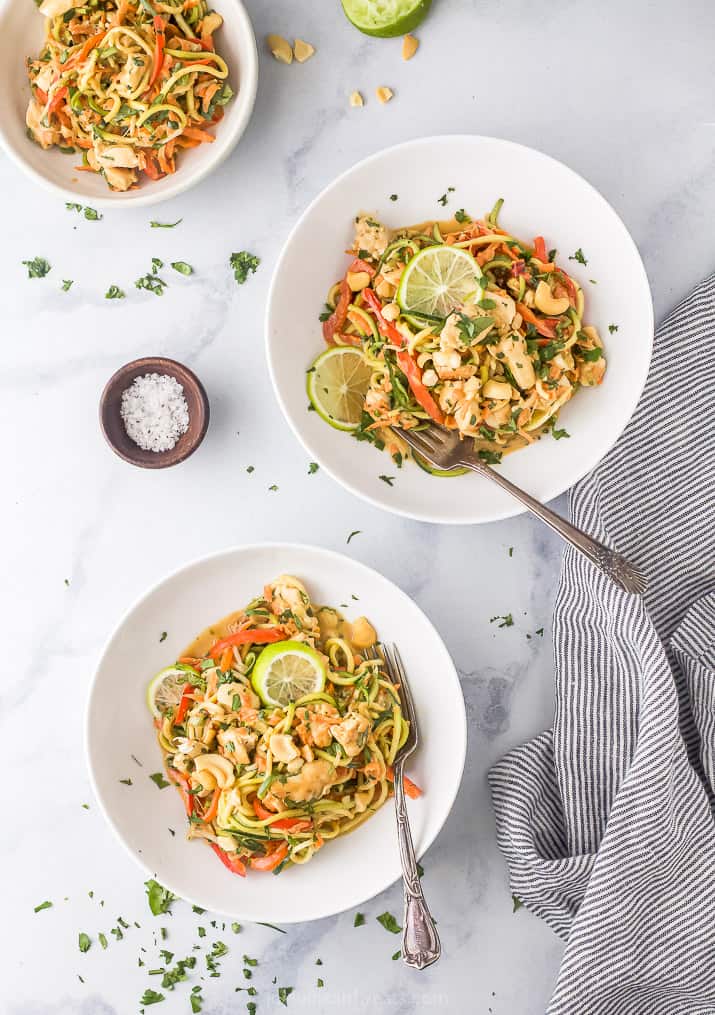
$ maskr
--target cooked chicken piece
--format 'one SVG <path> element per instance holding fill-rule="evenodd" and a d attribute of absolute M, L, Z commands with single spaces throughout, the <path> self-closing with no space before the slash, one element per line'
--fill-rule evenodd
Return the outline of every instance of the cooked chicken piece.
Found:
<path fill-rule="evenodd" d="M 43 126 L 42 121 L 44 110 L 42 106 L 33 98 L 29 103 L 26 115 L 26 124 L 33 137 L 42 148 L 46 149 L 59 142 L 61 138 L 60 131 L 50 126 Z"/>
<path fill-rule="evenodd" d="M 387 246 L 390 239 L 386 228 L 368 213 L 362 213 L 357 217 L 355 225 L 355 235 L 353 248 L 356 253 L 363 251 L 370 256 L 379 258 Z"/>
<path fill-rule="evenodd" d="M 365 744 L 366 734 L 370 724 L 367 718 L 355 712 L 351 712 L 338 724 L 330 726 L 330 731 L 335 740 L 340 743 L 348 757 L 352 758 L 361 752 Z"/>
<path fill-rule="evenodd" d="M 271 794 L 281 801 L 288 799 L 299 803 L 318 799 L 333 785 L 341 781 L 343 777 L 338 772 L 334 766 L 324 759 L 319 759 L 305 763 L 298 774 L 288 777 L 284 782 L 276 781 L 271 784 Z"/>
<path fill-rule="evenodd" d="M 279 762 L 287 763 L 299 757 L 299 752 L 293 740 L 292 736 L 286 734 L 274 733 L 270 736 L 269 743 L 269 747 L 275 759 Z"/>

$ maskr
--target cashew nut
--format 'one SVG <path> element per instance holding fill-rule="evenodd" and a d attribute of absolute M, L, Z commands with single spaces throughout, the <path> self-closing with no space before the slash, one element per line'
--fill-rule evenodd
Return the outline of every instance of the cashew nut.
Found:
<path fill-rule="evenodd" d="M 293 52 L 289 42 L 281 36 L 276 34 L 269 34 L 266 39 L 268 47 L 275 59 L 286 64 L 291 64 L 293 59 Z"/>
<path fill-rule="evenodd" d="M 368 272 L 348 272 L 346 276 L 346 280 L 351 291 L 358 292 L 367 287 L 370 282 L 370 276 Z"/>
<path fill-rule="evenodd" d="M 557 316 L 566 312 L 570 305 L 568 297 L 554 297 L 548 284 L 542 280 L 538 284 L 534 296 L 534 303 L 537 309 L 550 316 Z"/>
<path fill-rule="evenodd" d="M 512 390 L 510 382 L 501 381 L 494 379 L 489 379 L 482 388 L 482 393 L 485 397 L 498 400 L 505 399 L 511 399 Z"/>
<path fill-rule="evenodd" d="M 315 48 L 310 44 L 300 39 L 295 39 L 293 50 L 294 56 L 297 62 L 302 63 L 310 59 L 315 52 Z"/>

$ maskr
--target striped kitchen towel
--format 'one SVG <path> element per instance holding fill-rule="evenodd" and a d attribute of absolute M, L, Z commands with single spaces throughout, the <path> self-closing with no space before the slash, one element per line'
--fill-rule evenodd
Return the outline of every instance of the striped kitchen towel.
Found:
<path fill-rule="evenodd" d="M 715 1013 L 715 341 L 715 275 L 701 284 L 658 330 L 648 384 L 632 420 L 612 452 L 570 494 L 574 523 L 619 549 L 650 577 L 650 588 L 644 601 L 621 592 L 570 547 L 566 547 L 554 615 L 556 702 L 553 728 L 511 752 L 490 771 L 499 845 L 507 861 L 512 892 L 568 942 L 547 1015 L 703 1015 Z"/>

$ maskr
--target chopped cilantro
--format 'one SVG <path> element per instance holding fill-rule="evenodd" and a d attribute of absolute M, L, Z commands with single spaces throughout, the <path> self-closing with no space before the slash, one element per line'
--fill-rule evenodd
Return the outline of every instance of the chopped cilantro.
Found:
<path fill-rule="evenodd" d="M 184 220 L 181 218 L 175 222 L 171 223 L 165 223 L 154 220 L 150 221 L 150 228 L 163 228 L 167 229 L 174 228 Z"/>
<path fill-rule="evenodd" d="M 75 211 L 79 214 L 82 210 L 82 205 L 78 203 L 70 202 L 66 202 L 66 210 Z"/>
<path fill-rule="evenodd" d="M 516 896 L 512 894 L 513 913 L 516 913 L 519 909 L 523 907 L 523 902 Z"/>
<path fill-rule="evenodd" d="M 455 220 L 461 224 L 464 223 L 468 223 L 472 221 L 471 217 L 467 214 L 463 208 L 456 211 L 454 216 Z"/>
<path fill-rule="evenodd" d="M 498 452 L 487 450 L 479 450 L 476 455 L 484 462 L 489 465 L 499 464 L 502 459 L 502 452 Z"/>
<path fill-rule="evenodd" d="M 580 247 L 575 251 L 574 255 L 569 255 L 569 260 L 574 260 L 581 264 L 585 266 L 588 262 L 581 248 Z"/>
<path fill-rule="evenodd" d="M 28 278 L 41 278 L 46 276 L 52 268 L 47 260 L 41 257 L 36 257 L 31 260 L 23 260 L 22 264 L 28 268 Z"/>
<path fill-rule="evenodd" d="M 551 434 L 555 440 L 559 440 L 563 438 L 570 438 L 570 435 L 566 429 L 562 428 L 558 428 L 554 425 L 552 425 Z"/>
<path fill-rule="evenodd" d="M 438 203 L 442 205 L 443 207 L 446 206 L 448 200 L 447 195 L 445 192 L 443 195 L 438 198 Z"/>
<path fill-rule="evenodd" d="M 398 200 L 398 195 L 394 193 L 390 195 L 389 199 L 394 202 Z"/>
<path fill-rule="evenodd" d="M 273 484 L 268 487 L 268 490 L 273 492 L 278 491 L 279 488 L 277 484 Z"/>
<path fill-rule="evenodd" d="M 89 936 L 85 932 L 80 932 L 78 936 L 78 944 L 80 952 L 85 953 L 90 949 L 91 943 Z"/>
<path fill-rule="evenodd" d="M 155 784 L 160 790 L 167 787 L 171 784 L 166 780 L 161 772 L 155 772 L 157 773 L 150 774 L 149 777 Z"/>
<path fill-rule="evenodd" d="M 249 465 L 246 469 L 246 471 L 249 475 L 250 474 L 255 471 L 255 467 L 253 465 Z"/>
<path fill-rule="evenodd" d="M 141 998 L 140 1003 L 147 1006 L 153 1004 L 163 1001 L 166 996 L 152 989 L 146 989 Z"/>
<path fill-rule="evenodd" d="M 398 960 L 401 956 L 401 950 L 397 950 L 390 958 L 394 961 Z"/>
<path fill-rule="evenodd" d="M 108 942 L 106 937 L 104 933 L 100 932 L 98 935 L 98 939 L 102 949 L 106 949 L 108 946 Z"/>
<path fill-rule="evenodd" d="M 543 637 L 544 632 L 544 628 L 542 627 L 538 629 L 536 629 L 535 633 L 540 636 Z"/>
<path fill-rule="evenodd" d="M 166 631 L 162 631 L 159 640 L 160 643 L 165 641 L 168 633 Z"/>
<path fill-rule="evenodd" d="M 131 778 L 127 778 L 123 779 L 118 780 L 120 783 L 128 786 L 132 786 L 133 784 Z"/>
<path fill-rule="evenodd" d="M 513 557 L 513 552 L 514 548 L 513 546 L 508 548 L 508 555 L 510 558 Z"/>
<path fill-rule="evenodd" d="M 105 294 L 105 299 L 120 299 L 125 298 L 126 295 L 125 292 L 116 285 L 111 284 Z"/>
<path fill-rule="evenodd" d="M 496 621 L 501 621 L 498 625 L 499 628 L 503 628 L 510 627 L 514 625 L 513 617 L 511 613 L 504 615 L 498 615 L 490 618 L 490 624 Z"/>
<path fill-rule="evenodd" d="M 320 988 L 324 987 L 324 980 L 321 978 L 317 978 L 317 982 L 316 985 L 319 989 Z"/>
<path fill-rule="evenodd" d="M 608 327 L 609 333 L 613 334 L 619 330 L 619 326 L 616 324 L 609 324 Z"/>
<path fill-rule="evenodd" d="M 357 912 L 354 918 L 354 922 L 353 926 L 357 927 L 361 926 L 365 924 L 365 916 L 362 912 Z"/>
<path fill-rule="evenodd" d="M 53 902 L 46 900 L 34 907 L 33 913 L 37 913 L 41 911 L 53 907 Z"/>
<path fill-rule="evenodd" d="M 193 273 L 193 269 L 191 265 L 186 262 L 182 261 L 177 261 L 175 262 L 171 262 L 171 266 L 174 270 L 183 275 L 188 276 Z"/>
<path fill-rule="evenodd" d="M 240 933 L 242 929 L 241 925 L 237 922 L 233 922 L 231 925 L 232 932 L 236 934 Z"/>
<path fill-rule="evenodd" d="M 230 265 L 233 270 L 235 280 L 239 284 L 245 283 L 248 277 L 249 273 L 255 273 L 260 263 L 260 258 L 246 251 L 231 253 L 230 260 Z"/>
<path fill-rule="evenodd" d="M 84 209 L 84 216 L 86 220 L 93 221 L 99 221 L 103 218 L 102 214 L 98 213 L 96 209 L 86 206 Z"/>
<path fill-rule="evenodd" d="M 154 879 L 150 879 L 145 882 L 146 891 L 149 907 L 153 915 L 156 916 L 170 912 L 170 908 L 172 903 L 176 897 L 172 892 L 165 888 Z"/>
<path fill-rule="evenodd" d="M 390 486 L 393 486 L 394 481 L 395 477 L 384 475 L 380 475 L 378 478 Z"/>
<path fill-rule="evenodd" d="M 293 992 L 294 988 L 292 987 L 278 987 L 278 996 L 279 1000 L 283 1005 L 287 1007 L 287 999 L 289 995 Z"/>
<path fill-rule="evenodd" d="M 163 295 L 166 283 L 156 275 L 156 271 L 153 267 L 152 273 L 148 273 L 135 281 L 135 287 L 139 289 L 144 289 L 154 294 L 159 296 Z M 153 266 L 158 259 L 153 259 L 152 262 Z"/>
<path fill-rule="evenodd" d="M 392 914 L 386 911 L 375 918 L 388 931 L 396 934 L 401 932 L 402 928 Z"/>
<path fill-rule="evenodd" d="M 75 281 L 70 279 L 66 279 L 62 281 L 61 289 L 65 292 L 69 291 L 74 282 Z"/>
<path fill-rule="evenodd" d="M 319 464 L 315 462 L 310 462 L 309 464 L 308 473 L 312 475 L 316 473 L 319 469 Z"/>
<path fill-rule="evenodd" d="M 346 544 L 349 544 L 354 536 L 361 534 L 361 530 L 355 530 L 350 533 L 348 537 L 347 536 Z"/>

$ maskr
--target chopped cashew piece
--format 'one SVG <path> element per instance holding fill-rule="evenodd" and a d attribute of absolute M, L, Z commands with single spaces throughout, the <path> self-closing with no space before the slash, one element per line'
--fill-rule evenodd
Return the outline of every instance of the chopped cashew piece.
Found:
<path fill-rule="evenodd" d="M 382 314 L 385 320 L 392 321 L 396 320 L 400 315 L 400 306 L 395 302 L 390 302 L 383 307 Z"/>
<path fill-rule="evenodd" d="M 286 64 L 291 64 L 293 59 L 293 52 L 289 42 L 281 36 L 276 34 L 269 34 L 266 39 L 268 47 L 275 59 Z"/>
<path fill-rule="evenodd" d="M 346 276 L 346 280 L 351 291 L 358 292 L 362 290 L 368 286 L 370 281 L 370 275 L 366 272 L 348 272 Z"/>
<path fill-rule="evenodd" d="M 226 789 L 234 783 L 235 779 L 234 765 L 221 755 L 217 754 L 205 754 L 198 756 L 195 760 L 195 771 L 198 773 L 209 772 L 211 776 L 215 779 L 216 785 L 222 789 Z"/>
<path fill-rule="evenodd" d="M 354 91 L 350 93 L 349 101 L 351 107 L 362 107 L 364 103 L 363 97 L 359 91 Z"/>
<path fill-rule="evenodd" d="M 394 93 L 389 87 L 385 86 L 381 86 L 376 89 L 376 95 L 378 99 L 381 104 L 385 104 L 389 102 L 393 97 Z"/>
<path fill-rule="evenodd" d="M 554 297 L 548 284 L 543 280 L 538 283 L 534 296 L 534 303 L 537 309 L 550 316 L 557 316 L 566 312 L 570 305 L 568 297 Z"/>
<path fill-rule="evenodd" d="M 419 46 L 419 40 L 410 34 L 408 34 L 403 38 L 402 51 L 402 58 L 406 61 L 410 60 L 415 54 Z"/>
<path fill-rule="evenodd" d="M 300 39 L 295 39 L 293 50 L 293 54 L 297 62 L 301 63 L 305 62 L 313 56 L 315 52 L 315 48 L 310 44 Z"/>
<path fill-rule="evenodd" d="M 57 17 L 63 15 L 76 6 L 74 0 L 43 0 L 39 7 L 39 12 L 49 18 Z"/>

